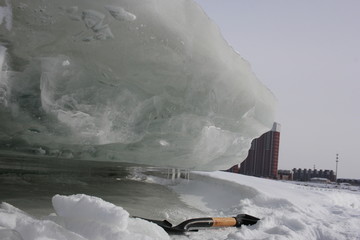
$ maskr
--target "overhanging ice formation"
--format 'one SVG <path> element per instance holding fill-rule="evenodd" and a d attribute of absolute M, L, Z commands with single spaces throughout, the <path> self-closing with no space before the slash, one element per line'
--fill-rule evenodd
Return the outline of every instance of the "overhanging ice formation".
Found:
<path fill-rule="evenodd" d="M 275 99 L 272 93 L 256 79 L 248 63 L 237 54 L 225 41 L 217 28 L 197 4 L 189 0 L 170 1 L 166 0 L 115 0 L 99 1 L 79 0 L 45 1 L 35 0 L 28 2 L 14 0 L 3 3 L 0 12 L 0 122 L 0 147 L 2 151 L 21 152 L 67 158 L 140 163 L 152 165 L 209 170 L 227 168 L 245 158 L 252 139 L 271 128 L 273 123 Z"/>

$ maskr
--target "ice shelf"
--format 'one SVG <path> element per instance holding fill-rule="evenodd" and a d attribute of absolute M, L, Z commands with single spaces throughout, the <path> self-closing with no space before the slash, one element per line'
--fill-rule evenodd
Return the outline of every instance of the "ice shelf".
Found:
<path fill-rule="evenodd" d="M 5 1 L 0 11 L 0 150 L 78 159 L 94 159 L 104 161 L 117 161 L 202 170 L 223 169 L 239 162 L 246 157 L 251 140 L 271 128 L 274 118 L 275 97 L 256 77 L 247 62 L 232 49 L 223 38 L 218 28 L 195 2 L 188 0 L 150 0 L 146 1 L 130 0 L 111 0 L 101 1 L 75 0 L 21 1 Z"/>

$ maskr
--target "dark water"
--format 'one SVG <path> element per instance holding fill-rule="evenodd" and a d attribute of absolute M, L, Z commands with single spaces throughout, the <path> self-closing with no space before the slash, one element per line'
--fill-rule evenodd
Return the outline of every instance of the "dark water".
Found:
<path fill-rule="evenodd" d="M 133 216 L 137 216 L 161 219 L 165 217 L 175 220 L 180 219 L 185 215 L 196 212 L 201 213 L 200 211 L 187 205 L 180 200 L 178 195 L 169 188 L 163 185 L 149 183 L 141 180 L 141 177 L 155 175 L 158 177 L 167 177 L 167 169 L 155 169 L 144 166 L 122 163 L 100 162 L 42 157 L 16 156 L 12 155 L 0 154 L 0 202 L 6 202 L 36 217 L 46 216 L 54 211 L 51 202 L 51 198 L 56 194 L 68 195 L 81 193 L 99 197 L 107 201 L 123 207 Z"/>

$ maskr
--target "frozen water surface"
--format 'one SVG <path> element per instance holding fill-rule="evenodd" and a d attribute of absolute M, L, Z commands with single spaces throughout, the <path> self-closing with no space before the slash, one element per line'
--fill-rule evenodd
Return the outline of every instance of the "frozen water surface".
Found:
<path fill-rule="evenodd" d="M 59 159 L 55 160 L 44 158 L 15 157 L 9 156 L 0 156 L 1 169 L 0 200 L 16 206 L 37 217 L 49 214 L 54 212 L 51 201 L 52 197 L 57 194 L 70 195 L 81 193 L 100 197 L 105 200 L 123 206 L 133 216 L 140 216 L 146 218 L 168 218 L 169 216 L 173 219 L 182 218 L 193 211 L 203 213 L 185 204 L 178 199 L 178 195 L 166 187 L 158 184 L 154 184 L 148 181 L 142 181 L 146 178 L 146 173 L 150 174 L 157 173 L 172 181 L 167 169 L 160 170 L 143 166 L 137 166 L 120 163 L 109 163 L 89 161 L 77 161 L 75 165 L 72 160 L 64 159 Z"/>
<path fill-rule="evenodd" d="M 359 239 L 360 209 L 360 192 L 341 189 L 316 187 L 307 187 L 295 184 L 251 177 L 223 172 L 191 172 L 189 178 L 186 172 L 174 171 L 175 177 L 166 169 L 156 169 L 143 166 L 132 166 L 120 165 L 116 167 L 97 162 L 87 165 L 92 167 L 66 168 L 66 161 L 62 163 L 62 172 L 51 170 L 51 165 L 47 162 L 42 165 L 43 173 L 31 174 L 31 167 L 22 162 L 23 173 L 1 174 L 0 202 L 3 202 L 0 208 L 0 239 L 10 236 L 14 239 L 40 239 L 48 237 L 55 239 L 136 239 L 290 239 Z M 156 225 L 130 216 L 137 216 L 161 220 L 166 219 L 175 224 L 189 218 L 213 216 L 223 217 L 234 216 L 240 213 L 246 213 L 262 219 L 255 225 L 232 228 L 209 229 L 183 235 L 169 235 Z M 181 175 L 186 178 L 176 178 Z"/>

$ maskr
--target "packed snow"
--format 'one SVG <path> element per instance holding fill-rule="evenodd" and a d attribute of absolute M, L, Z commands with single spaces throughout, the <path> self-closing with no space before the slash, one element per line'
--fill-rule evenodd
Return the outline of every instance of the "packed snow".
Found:
<path fill-rule="evenodd" d="M 122 208 L 114 205 L 99 198 L 82 194 L 77 195 L 66 196 L 56 195 L 53 198 L 53 206 L 56 213 L 45 217 L 41 220 L 36 219 L 30 216 L 18 209 L 6 203 L 1 203 L 0 216 L 0 240 L 9 239 L 13 240 L 18 239 L 32 239 L 80 240 L 91 239 L 107 240 L 132 239 L 170 239 L 165 231 L 156 225 L 141 219 L 133 218 L 129 218 L 129 213 Z"/>
<path fill-rule="evenodd" d="M 127 211 L 121 207 L 105 201 L 97 197 L 80 194 L 67 196 L 61 195 L 55 195 L 52 200 L 54 213 L 40 218 L 36 218 L 7 203 L 2 202 L 0 210 L 0 239 L 13 240 L 57 239 L 80 240 L 157 239 L 224 239 L 228 240 L 243 239 L 312 239 L 325 240 L 360 239 L 360 196 L 359 191 L 311 186 L 297 185 L 293 183 L 258 178 L 224 172 L 193 172 L 190 179 L 167 180 L 152 176 L 139 176 L 136 181 L 144 181 L 164 185 L 177 193 L 183 202 L 214 217 L 235 216 L 240 213 L 246 213 L 262 219 L 255 225 L 238 228 L 203 229 L 198 232 L 188 233 L 184 235 L 169 235 L 161 228 L 154 224 L 141 219 L 131 217 Z M 198 213 L 194 213 L 186 218 L 200 217 Z M 176 224 L 186 219 L 170 220 Z"/>

